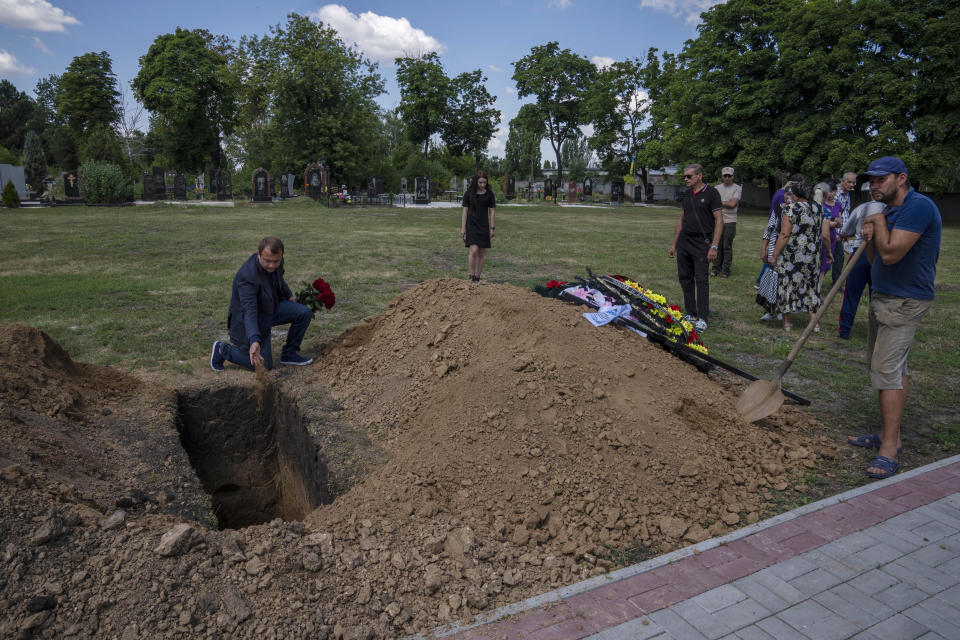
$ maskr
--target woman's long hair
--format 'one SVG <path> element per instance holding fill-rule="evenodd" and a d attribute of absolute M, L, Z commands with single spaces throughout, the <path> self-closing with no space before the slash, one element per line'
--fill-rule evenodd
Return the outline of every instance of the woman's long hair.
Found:
<path fill-rule="evenodd" d="M 478 182 L 481 177 L 487 179 L 487 189 L 490 189 L 489 179 L 486 173 L 482 170 L 478 170 L 475 175 L 471 180 L 468 190 L 470 195 L 469 212 L 471 216 L 476 214 L 476 196 L 478 193 Z"/>

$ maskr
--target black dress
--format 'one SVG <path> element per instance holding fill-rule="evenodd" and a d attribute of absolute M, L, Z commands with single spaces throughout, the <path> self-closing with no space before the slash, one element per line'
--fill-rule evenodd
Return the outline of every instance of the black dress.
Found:
<path fill-rule="evenodd" d="M 475 194 L 469 191 L 464 193 L 463 206 L 468 208 L 466 223 L 466 233 L 465 246 L 476 245 L 480 248 L 490 248 L 489 210 L 496 208 L 495 198 L 491 189 L 487 188 L 486 192 L 482 194 Z M 475 206 L 471 209 L 471 201 L 475 197 Z"/>

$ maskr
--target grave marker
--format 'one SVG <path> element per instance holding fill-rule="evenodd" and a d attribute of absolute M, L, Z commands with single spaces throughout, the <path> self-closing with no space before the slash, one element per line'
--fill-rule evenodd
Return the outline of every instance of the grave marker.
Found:
<path fill-rule="evenodd" d="M 272 202 L 270 191 L 271 183 L 269 172 L 262 167 L 258 167 L 251 174 L 252 191 L 253 195 L 252 202 Z"/>
<path fill-rule="evenodd" d="M 516 192 L 515 179 L 514 175 L 510 174 L 505 174 L 504 179 L 504 183 L 505 197 L 508 199 L 516 199 Z"/>
<path fill-rule="evenodd" d="M 174 199 L 181 200 L 186 200 L 186 181 L 184 176 L 180 173 L 176 173 L 174 177 L 174 182 L 173 186 L 174 194 Z"/>
<path fill-rule="evenodd" d="M 588 177 L 584 179 L 583 188 L 583 194 L 584 198 L 592 198 L 592 186 L 593 188 L 592 178 Z"/>
<path fill-rule="evenodd" d="M 415 176 L 414 199 L 414 204 L 430 204 L 430 189 L 428 177 L 424 176 Z"/>
<path fill-rule="evenodd" d="M 613 180 L 611 183 L 611 202 L 623 203 L 624 195 L 624 180 L 619 178 Z"/>
<path fill-rule="evenodd" d="M 80 200 L 81 198 L 79 183 L 78 172 L 74 171 L 64 172 L 63 171 L 62 176 L 66 198 L 69 200 Z"/>

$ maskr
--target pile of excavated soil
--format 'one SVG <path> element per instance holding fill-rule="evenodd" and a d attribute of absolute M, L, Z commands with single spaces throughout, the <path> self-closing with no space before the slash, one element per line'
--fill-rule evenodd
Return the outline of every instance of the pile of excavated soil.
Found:
<path fill-rule="evenodd" d="M 119 516 L 107 502 L 92 495 L 83 500 L 49 479 L 49 470 L 24 459 L 4 468 L 0 485 L 3 577 L 0 584 L 0 631 L 45 637 L 398 637 L 473 615 L 755 522 L 779 492 L 803 491 L 802 473 L 833 448 L 809 416 L 791 407 L 756 425 L 737 418 L 733 385 L 681 362 L 635 334 L 609 327 L 595 328 L 580 315 L 586 310 L 509 286 L 434 279 L 406 291 L 385 310 L 326 346 L 315 367 L 269 374 L 285 395 L 304 404 L 319 393 L 330 401 L 305 424 L 330 466 L 330 484 L 342 492 L 299 522 L 274 522 L 219 532 L 196 520 L 173 528 L 190 510 L 173 508 L 194 498 L 196 481 L 182 481 L 186 456 L 167 453 L 155 467 L 160 492 L 147 488 Z M 166 442 L 175 431 L 174 405 L 132 399 L 112 405 L 119 414 L 151 413 L 143 429 L 148 441 Z M 358 470 L 345 455 L 344 438 L 329 438 L 332 425 L 347 425 L 367 449 Z M 23 408 L 0 417 L 3 433 L 25 422 Z M 252 375 L 230 373 L 226 378 L 262 388 Z M 151 458 L 141 450 L 129 464 L 147 468 Z M 186 490 L 175 494 L 166 479 L 176 475 Z M 85 428 L 111 433 L 89 419 Z"/>

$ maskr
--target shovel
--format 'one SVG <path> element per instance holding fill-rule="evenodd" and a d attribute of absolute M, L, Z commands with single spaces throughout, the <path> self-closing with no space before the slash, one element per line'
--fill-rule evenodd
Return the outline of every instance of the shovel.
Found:
<path fill-rule="evenodd" d="M 745 389 L 735 406 L 743 419 L 749 422 L 754 422 L 774 413 L 781 407 L 785 399 L 781 387 L 782 378 L 793 362 L 798 353 L 833 300 L 864 251 L 867 244 L 864 240 L 855 252 L 827 295 L 825 299 L 800 336 L 785 360 L 777 370 L 772 381 L 756 380 Z"/>

